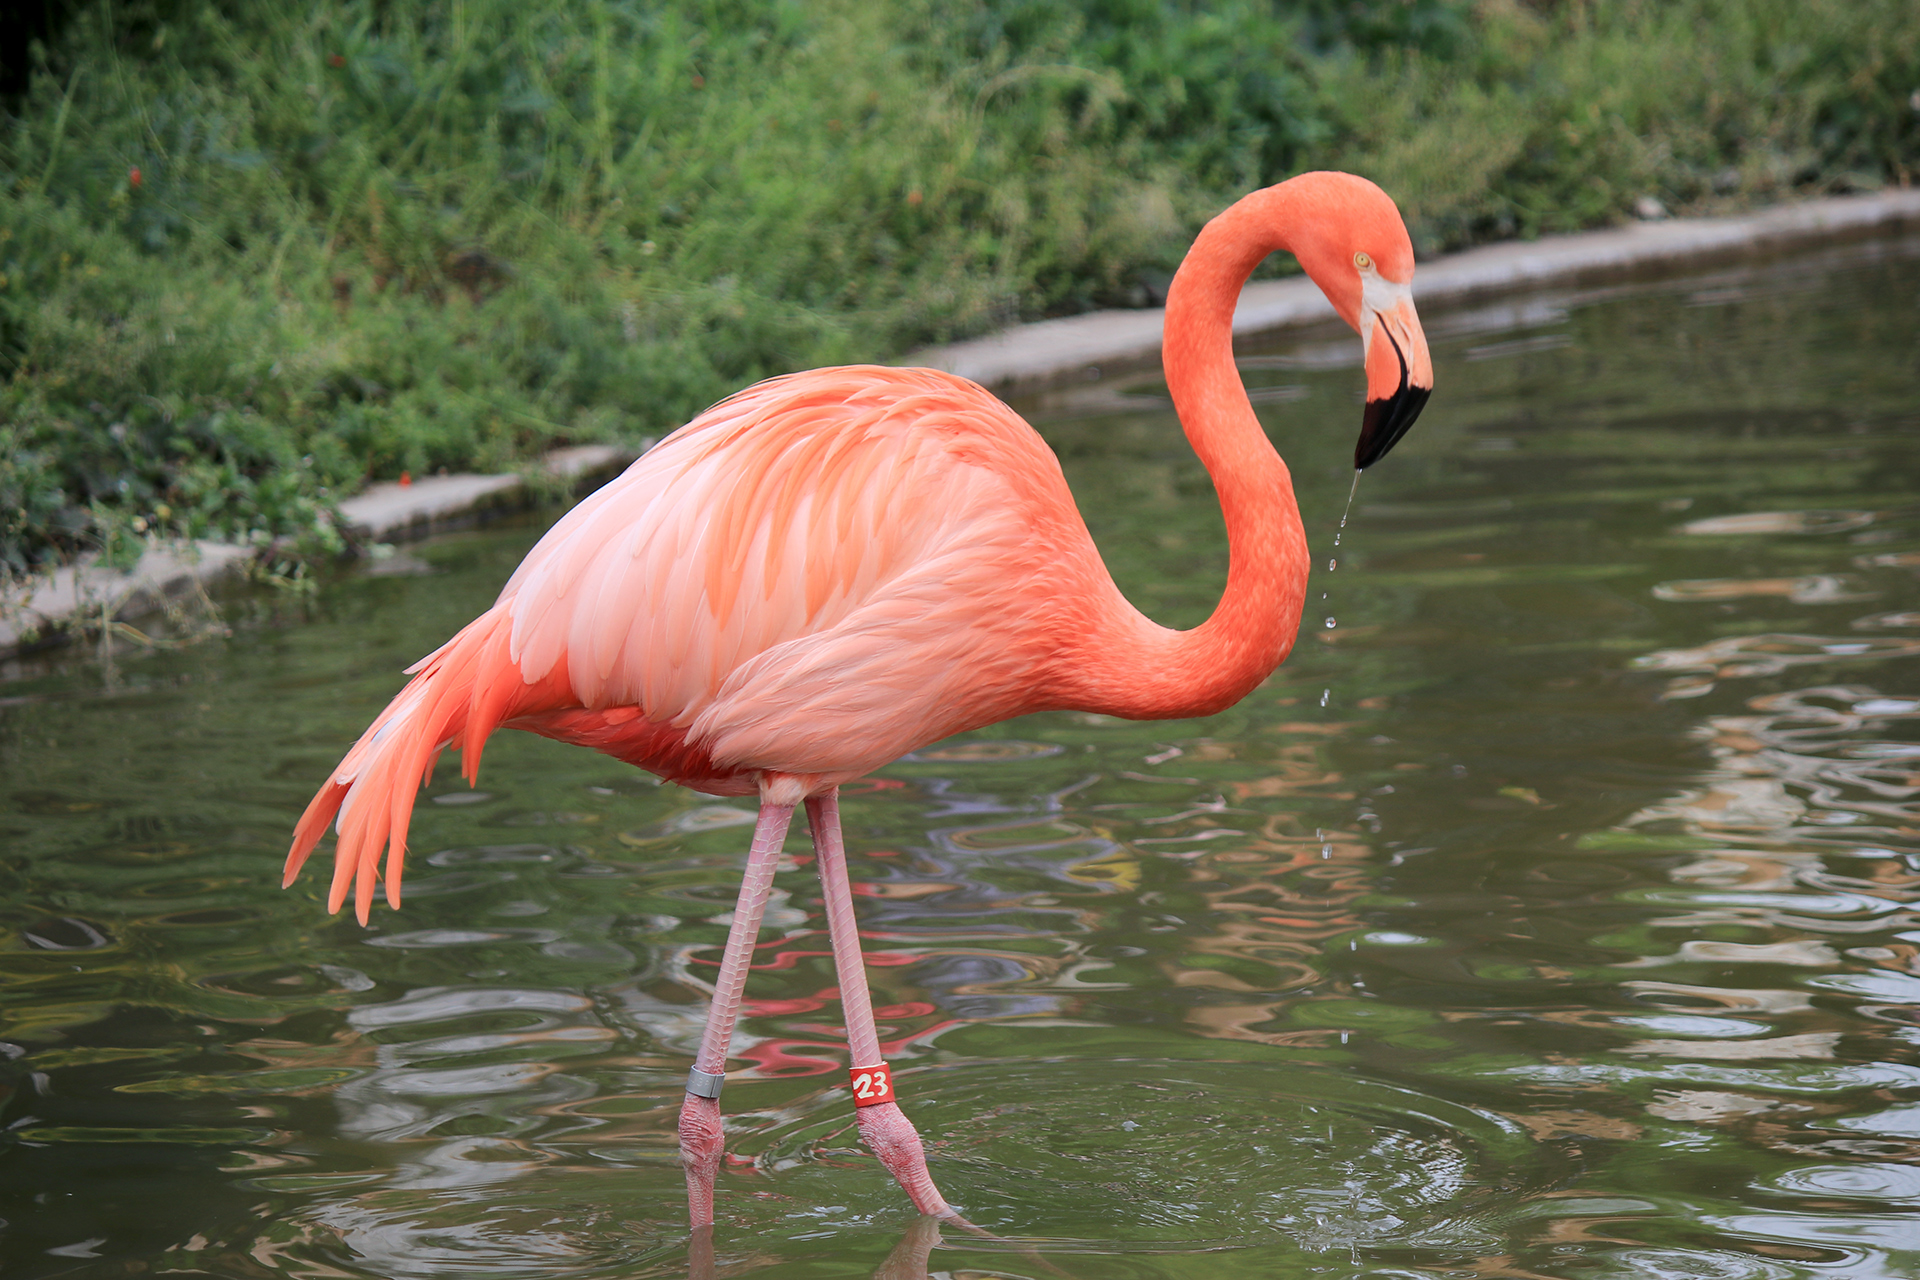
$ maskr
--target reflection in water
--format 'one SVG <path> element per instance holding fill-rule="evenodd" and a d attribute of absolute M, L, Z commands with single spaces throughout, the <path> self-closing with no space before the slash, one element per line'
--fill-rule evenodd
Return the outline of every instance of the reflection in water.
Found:
<path fill-rule="evenodd" d="M 689 1250 L 673 1126 L 732 904 L 750 812 L 533 739 L 490 746 L 484 792 L 436 774 L 416 827 L 424 855 L 407 910 L 363 930 L 273 886 L 291 817 L 404 667 L 490 599 L 535 532 L 495 529 L 421 547 L 434 576 L 348 577 L 308 603 L 238 599 L 230 637 L 174 652 L 17 663 L 0 697 L 0 1251 L 12 1276 L 648 1277 L 1215 1276 L 1888 1276 L 1919 1273 L 1920 1137 L 1920 542 L 1911 312 L 1920 258 L 1883 244 L 1676 285 L 1561 294 L 1433 320 L 1449 401 L 1335 527 L 1353 473 L 1336 434 L 1311 427 L 1346 394 L 1353 349 L 1308 341 L 1247 360 L 1301 487 L 1318 567 L 1338 556 L 1338 591 L 1280 675 L 1240 707 L 1203 722 L 1137 725 L 1096 716 L 1039 716 L 914 754 L 848 794 L 843 808 L 883 1040 L 943 1185 L 987 1236 L 913 1220 L 853 1134 L 835 981 L 803 835 L 778 873 L 732 1069 L 718 1236 Z M 1047 428 L 1123 588 L 1159 619 L 1191 626 L 1217 599 L 1225 558 L 1210 487 L 1147 382 L 1142 396 L 1104 384 Z"/>
<path fill-rule="evenodd" d="M 1634 660 L 1639 669 L 1706 673 L 1679 676 L 1669 681 L 1662 696 L 1669 699 L 1697 697 L 1711 692 L 1719 680 L 1775 675 L 1796 666 L 1827 666 L 1837 663 L 1877 662 L 1920 654 L 1920 637 L 1859 638 L 1767 633 L 1737 636 L 1694 647 L 1658 650 Z"/>
<path fill-rule="evenodd" d="M 1888 733 L 1920 724 L 1920 698 L 1887 696 L 1865 685 L 1831 685 L 1755 697 L 1746 704 L 1752 715 L 1706 717 L 1697 732 L 1716 764 L 1702 775 L 1702 786 L 1648 807 L 1627 821 L 1629 826 L 1671 822 L 1695 834 L 1748 833 L 1763 843 L 1821 841 L 1875 860 L 1873 892 L 1900 891 L 1913 880 L 1890 850 L 1857 848 L 1862 838 L 1910 839 L 1920 818 L 1920 743 L 1885 740 Z M 1770 889 L 1784 887 L 1778 864 L 1763 885 Z M 1822 874 L 1810 883 L 1833 883 Z M 1699 870 L 1694 879 L 1718 873 Z"/>

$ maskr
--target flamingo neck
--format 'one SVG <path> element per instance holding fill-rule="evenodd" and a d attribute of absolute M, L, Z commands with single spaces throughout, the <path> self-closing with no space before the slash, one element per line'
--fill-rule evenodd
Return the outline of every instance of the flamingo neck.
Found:
<path fill-rule="evenodd" d="M 1248 195 L 1206 225 L 1186 256 L 1169 290 L 1162 357 L 1167 380 L 1184 431 L 1215 485 L 1228 535 L 1231 560 L 1225 594 L 1205 624 L 1185 632 L 1162 628 L 1137 612 L 1114 589 L 1110 599 L 1118 604 L 1088 634 L 1098 648 L 1087 656 L 1075 706 L 1130 718 L 1176 718 L 1214 714 L 1240 700 L 1281 664 L 1294 643 L 1305 595 L 1310 556 L 1288 469 L 1271 444 L 1250 405 L 1232 354 L 1232 318 L 1241 289 L 1257 264 L 1273 251 L 1290 249 L 1287 235 L 1303 212 L 1287 184 Z"/>

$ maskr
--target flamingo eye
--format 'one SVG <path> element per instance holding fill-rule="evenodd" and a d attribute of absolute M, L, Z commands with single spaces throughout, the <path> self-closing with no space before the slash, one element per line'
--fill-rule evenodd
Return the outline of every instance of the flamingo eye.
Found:
<path fill-rule="evenodd" d="M 1367 270 L 1373 266 L 1371 257 L 1365 251 L 1355 252 L 1353 260 L 1356 268 L 1363 271 Z"/>

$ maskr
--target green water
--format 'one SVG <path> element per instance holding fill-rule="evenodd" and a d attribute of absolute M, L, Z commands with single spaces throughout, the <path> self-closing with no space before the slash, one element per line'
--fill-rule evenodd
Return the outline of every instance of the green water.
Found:
<path fill-rule="evenodd" d="M 884 1040 L 943 1189 L 991 1238 L 947 1230 L 926 1265 L 945 1277 L 1871 1277 L 1920 1273 L 1920 608 L 1920 243 L 1881 243 L 1675 283 L 1539 297 L 1428 316 L 1439 385 L 1419 428 L 1365 480 L 1340 532 L 1358 416 L 1357 341 L 1328 332 L 1249 358 L 1247 378 L 1299 480 L 1317 564 L 1297 654 L 1244 704 L 1211 720 L 1137 724 L 1066 714 L 1032 717 L 924 751 L 850 791 L 843 804 Z M 275 888 L 293 817 L 412 662 L 485 605 L 538 531 L 531 523 L 411 547 L 304 600 L 254 594 L 224 603 L 228 634 L 172 651 L 69 652 L 13 665 L 0 689 L 0 1271 L 8 1277 L 651 1277 L 688 1272 L 674 1121 L 749 830 L 749 806 L 666 787 L 602 757 L 509 733 L 490 746 L 478 793 L 444 763 L 419 808 L 405 910 L 361 927 L 321 912 L 322 875 Z M 933 1240 L 852 1135 L 831 969 L 810 866 L 781 872 L 726 1095 L 735 1161 L 721 1175 L 716 1274 L 763 1277 L 910 1277 Z M 1163 621 L 1197 622 L 1224 582 L 1224 539 L 1206 480 L 1146 377 L 1055 401 L 1045 426 L 1122 587 Z"/>

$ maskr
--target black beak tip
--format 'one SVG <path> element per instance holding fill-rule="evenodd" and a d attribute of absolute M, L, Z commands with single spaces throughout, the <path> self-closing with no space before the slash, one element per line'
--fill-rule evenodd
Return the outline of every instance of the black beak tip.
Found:
<path fill-rule="evenodd" d="M 1366 403 L 1362 429 L 1355 450 L 1355 468 L 1362 471 L 1382 459 L 1407 432 L 1418 418 L 1432 390 L 1403 383 L 1402 387 L 1392 396 L 1382 400 L 1371 400 Z"/>

